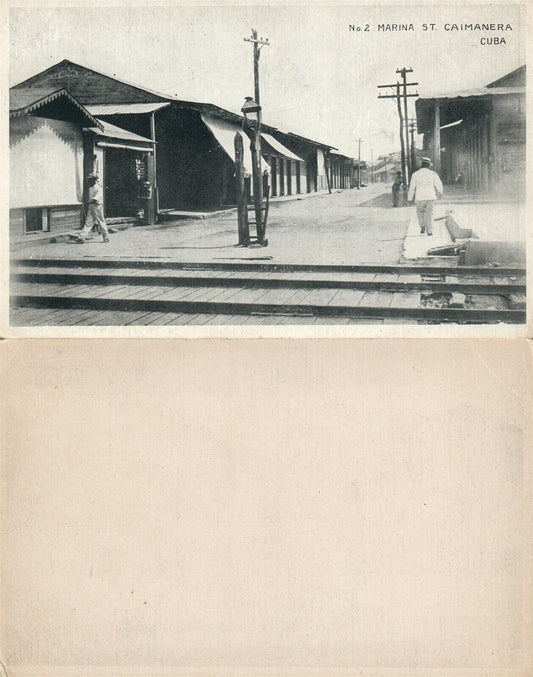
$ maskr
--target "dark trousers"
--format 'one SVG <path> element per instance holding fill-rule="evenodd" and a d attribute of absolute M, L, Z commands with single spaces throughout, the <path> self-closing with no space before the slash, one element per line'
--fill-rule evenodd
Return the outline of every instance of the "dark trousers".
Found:
<path fill-rule="evenodd" d="M 394 190 L 393 188 L 392 192 L 393 204 L 394 207 L 398 207 L 399 206 L 399 202 L 400 190 Z"/>

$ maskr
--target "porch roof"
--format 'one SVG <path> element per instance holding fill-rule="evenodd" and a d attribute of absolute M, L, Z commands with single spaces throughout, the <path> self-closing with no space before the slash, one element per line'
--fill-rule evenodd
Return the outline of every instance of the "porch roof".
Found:
<path fill-rule="evenodd" d="M 461 117 L 469 106 L 485 106 L 494 96 L 510 96 L 525 95 L 525 87 L 517 86 L 510 87 L 495 87 L 491 88 L 485 87 L 457 91 L 444 94 L 436 94 L 432 96 L 417 99 L 415 105 L 416 109 L 418 133 L 428 132 L 433 126 L 433 109 L 438 102 L 441 106 L 441 124 L 446 124 Z M 450 121 L 446 116 L 446 110 L 450 111 Z"/>
<path fill-rule="evenodd" d="M 156 142 L 146 137 L 144 137 L 101 120 L 98 120 L 101 128 L 97 128 L 91 127 L 86 129 L 98 136 L 126 141 L 132 141 L 137 143 L 150 144 L 150 145 L 156 143 Z"/>

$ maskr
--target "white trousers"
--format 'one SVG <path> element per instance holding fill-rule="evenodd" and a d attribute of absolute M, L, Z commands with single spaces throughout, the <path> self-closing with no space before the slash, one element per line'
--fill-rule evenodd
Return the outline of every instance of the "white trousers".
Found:
<path fill-rule="evenodd" d="M 90 203 L 88 209 L 83 229 L 79 232 L 79 236 L 85 239 L 95 224 L 97 224 L 100 232 L 103 237 L 108 237 L 109 234 L 104 216 L 102 204 Z"/>

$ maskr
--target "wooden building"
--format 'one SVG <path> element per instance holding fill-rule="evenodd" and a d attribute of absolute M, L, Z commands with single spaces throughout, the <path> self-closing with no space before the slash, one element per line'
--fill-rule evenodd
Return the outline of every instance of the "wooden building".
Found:
<path fill-rule="evenodd" d="M 84 182 L 84 147 L 83 128 L 89 127 L 102 131 L 102 125 L 64 88 L 49 89 L 35 88 L 30 91 L 22 90 L 11 91 L 10 102 L 10 232 L 11 237 L 49 232 L 60 232 L 81 226 Z"/>
<path fill-rule="evenodd" d="M 346 155 L 333 151 L 329 154 L 330 174 L 330 180 L 331 188 L 338 189 L 345 189 L 353 187 L 357 183 L 358 161 Z"/>
<path fill-rule="evenodd" d="M 416 100 L 418 133 L 424 133 L 424 151 L 431 155 L 435 167 L 445 183 L 462 185 L 468 190 L 513 199 L 524 199 L 526 175 L 526 103 L 525 90 L 526 68 L 523 66 L 482 88 Z"/>
<path fill-rule="evenodd" d="M 302 136 L 293 132 L 284 132 L 276 128 L 271 134 L 301 160 L 300 171 L 300 181 L 301 193 L 308 193 L 320 191 L 328 189 L 329 173 L 328 158 L 329 154 L 334 147 Z"/>
<path fill-rule="evenodd" d="M 106 127 L 101 127 L 100 134 L 93 134 L 96 148 L 107 150 L 92 160 L 104 167 L 108 215 L 129 217 L 138 206 L 133 198 L 136 189 L 133 177 L 142 176 L 143 185 L 147 181 L 151 197 L 145 201 L 150 224 L 155 221 L 159 212 L 167 210 L 211 210 L 235 203 L 234 158 L 233 139 L 237 131 L 244 134 L 242 116 L 208 103 L 186 101 L 141 87 L 65 60 L 13 87 L 13 91 L 55 86 L 64 88 Z M 263 124 L 262 153 L 270 178 L 272 196 L 289 195 L 328 189 L 328 155 L 333 147 Z M 118 128 L 133 135 L 127 140 L 106 141 L 98 137 L 105 131 Z M 245 139 L 245 168 L 251 168 L 249 144 Z M 124 197 L 118 197 L 121 190 L 125 193 Z M 92 157 L 89 148 L 85 156 Z"/>
<path fill-rule="evenodd" d="M 142 202 L 139 196 L 139 188 L 146 173 L 147 158 L 153 153 L 153 142 L 149 139 L 99 120 L 65 88 L 20 87 L 10 91 L 10 223 L 12 236 L 49 232 L 55 234 L 78 228 L 82 225 L 85 182 L 84 178 L 90 172 L 98 171 L 104 187 L 104 208 L 108 217 L 136 214 Z"/>

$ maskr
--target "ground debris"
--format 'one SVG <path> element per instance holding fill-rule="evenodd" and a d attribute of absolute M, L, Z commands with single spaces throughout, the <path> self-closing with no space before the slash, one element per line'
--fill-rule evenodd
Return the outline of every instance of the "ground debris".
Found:
<path fill-rule="evenodd" d="M 452 295 L 449 293 L 444 293 L 422 292 L 421 295 L 421 306 L 425 307 L 436 308 L 445 308 L 449 307 L 450 299 Z"/>
<path fill-rule="evenodd" d="M 449 303 L 449 307 L 456 308 L 464 308 L 467 298 L 465 294 L 458 292 L 453 292 L 450 299 Z"/>
<path fill-rule="evenodd" d="M 511 294 L 506 298 L 508 298 L 511 308 L 519 310 L 526 308 L 526 294 Z"/>

